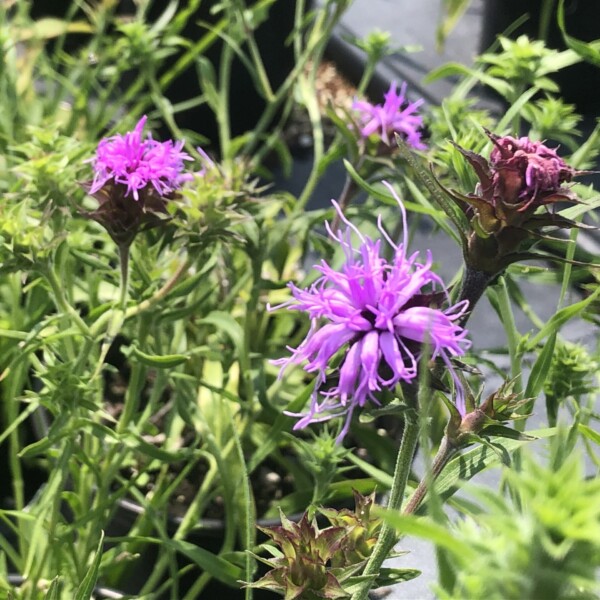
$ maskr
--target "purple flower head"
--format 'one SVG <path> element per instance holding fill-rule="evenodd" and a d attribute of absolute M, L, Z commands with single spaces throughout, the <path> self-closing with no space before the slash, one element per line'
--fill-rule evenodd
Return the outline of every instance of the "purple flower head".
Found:
<path fill-rule="evenodd" d="M 143 116 L 131 132 L 102 139 L 98 145 L 95 158 L 93 159 L 94 177 L 89 191 L 92 195 L 97 192 L 109 181 L 126 187 L 125 197 L 132 196 L 137 202 L 140 198 L 140 192 L 151 186 L 159 196 L 164 197 L 178 189 L 184 181 L 191 179 L 191 175 L 184 172 L 184 161 L 193 160 L 188 154 L 182 151 L 184 141 L 175 143 L 171 140 L 160 142 L 153 140 L 150 133 L 144 140 L 142 136 L 147 117 Z"/>
<path fill-rule="evenodd" d="M 406 89 L 406 83 L 402 83 L 399 94 L 397 90 L 397 84 L 393 81 L 388 91 L 384 96 L 385 100 L 383 105 L 379 104 L 374 105 L 366 101 L 355 101 L 352 106 L 353 110 L 357 111 L 359 122 L 361 127 L 360 132 L 363 137 L 367 138 L 373 134 L 377 134 L 386 145 L 391 146 L 394 134 L 398 133 L 408 144 L 417 149 L 422 149 L 426 147 L 421 141 L 421 134 L 420 129 L 423 125 L 423 118 L 416 112 L 424 102 L 421 98 L 413 102 L 408 102 L 405 95 Z"/>
<path fill-rule="evenodd" d="M 556 150 L 538 141 L 533 141 L 526 137 L 499 136 L 490 131 L 483 129 L 493 145 L 489 158 L 454 144 L 455 148 L 462 154 L 477 176 L 478 182 L 473 192 L 467 193 L 446 188 L 438 182 L 447 195 L 458 204 L 471 223 L 471 229 L 466 247 L 465 259 L 469 269 L 487 274 L 492 277 L 500 273 L 509 265 L 527 257 L 534 258 L 533 246 L 536 241 L 545 236 L 549 228 L 571 228 L 582 226 L 560 213 L 556 205 L 563 202 L 580 203 L 577 195 L 567 184 L 577 176 L 587 172 L 573 169 L 558 155 Z"/>
<path fill-rule="evenodd" d="M 318 376 L 309 412 L 298 421 L 294 429 L 342 415 L 347 416 L 339 439 L 346 435 L 355 407 L 363 407 L 370 401 L 378 405 L 377 393 L 384 389 L 392 389 L 400 382 L 411 383 L 418 377 L 418 366 L 425 344 L 429 345 L 432 359 L 440 358 L 451 372 L 458 394 L 457 404 L 464 413 L 464 397 L 460 392 L 462 387 L 453 369 L 451 358 L 462 355 L 470 344 L 466 338 L 467 332 L 456 323 L 467 310 L 467 301 L 456 304 L 444 310 L 431 306 L 448 299 L 447 291 L 439 277 L 431 271 L 432 257 L 429 251 L 424 262 L 420 262 L 418 252 L 407 255 L 407 239 L 406 215 L 403 205 L 390 185 L 385 183 L 401 207 L 404 227 L 404 241 L 397 246 L 385 232 L 379 219 L 378 227 L 383 237 L 393 248 L 393 258 L 390 262 L 382 256 L 382 239 L 374 240 L 362 235 L 342 214 L 337 203 L 332 201 L 347 229 L 336 234 L 327 226 L 329 234 L 344 250 L 345 262 L 338 272 L 324 261 L 314 267 L 322 274 L 308 289 L 301 289 L 289 283 L 294 299 L 282 305 L 291 310 L 306 311 L 311 318 L 312 326 L 306 338 L 296 349 L 290 348 L 292 355 L 274 362 L 284 369 L 290 364 L 304 363 L 304 369 Z M 357 249 L 351 244 L 352 231 L 361 240 Z M 328 379 L 338 381 L 332 387 L 322 388 Z M 340 357 L 339 367 L 331 367 L 333 357 Z"/>
<path fill-rule="evenodd" d="M 565 193 L 561 188 L 562 184 L 571 181 L 576 172 L 559 157 L 555 149 L 549 148 L 541 142 L 533 141 L 526 137 L 516 138 L 509 136 L 500 137 L 491 135 L 494 147 L 490 155 L 490 163 L 494 186 L 504 202 L 519 206 L 520 211 L 525 210 L 531 205 L 534 209 L 543 204 L 555 201 L 556 196 Z"/>
<path fill-rule="evenodd" d="M 143 116 L 133 131 L 101 140 L 97 147 L 96 156 L 88 162 L 93 162 L 94 177 L 92 181 L 83 183 L 82 187 L 99 202 L 99 207 L 93 211 L 80 211 L 83 215 L 101 224 L 119 246 L 129 246 L 139 231 L 157 226 L 169 216 L 168 201 L 174 198 L 177 191 L 184 181 L 192 179 L 192 174 L 184 172 L 184 161 L 193 160 L 188 154 L 182 151 L 183 142 L 160 142 L 153 140 L 150 134 L 144 140 L 142 136 L 147 117 Z"/>

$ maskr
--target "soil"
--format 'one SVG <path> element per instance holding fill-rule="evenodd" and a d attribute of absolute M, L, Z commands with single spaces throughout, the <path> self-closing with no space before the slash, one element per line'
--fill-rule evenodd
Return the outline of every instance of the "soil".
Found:
<path fill-rule="evenodd" d="M 327 111 L 333 108 L 343 117 L 345 111 L 350 111 L 353 101 L 357 94 L 357 88 L 341 74 L 333 62 L 325 60 L 317 68 L 317 76 L 315 84 L 322 121 L 322 125 L 326 143 L 330 142 L 337 131 L 327 115 Z M 312 150 L 313 143 L 311 123 L 306 109 L 300 106 L 296 106 L 291 116 L 284 132 L 284 137 L 290 150 L 295 155 Z M 313 68 L 310 62 L 307 66 L 307 72 Z"/>

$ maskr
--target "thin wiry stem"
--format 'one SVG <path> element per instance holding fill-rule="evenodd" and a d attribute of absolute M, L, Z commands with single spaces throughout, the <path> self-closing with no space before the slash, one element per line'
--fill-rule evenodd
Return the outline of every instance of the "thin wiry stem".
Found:
<path fill-rule="evenodd" d="M 406 486 L 419 436 L 419 422 L 414 411 L 408 411 L 405 421 L 405 426 L 395 468 L 390 496 L 387 508 L 391 510 L 400 510 L 404 496 Z M 373 581 L 369 576 L 376 576 L 380 571 L 382 565 L 389 555 L 397 541 L 397 535 L 394 527 L 384 523 L 373 551 L 363 573 L 366 578 L 352 597 L 352 600 L 366 600 Z"/>

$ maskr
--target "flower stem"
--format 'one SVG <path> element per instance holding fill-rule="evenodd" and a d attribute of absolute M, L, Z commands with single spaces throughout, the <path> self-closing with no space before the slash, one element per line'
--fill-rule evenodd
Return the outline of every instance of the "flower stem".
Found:
<path fill-rule="evenodd" d="M 416 413 L 412 410 L 406 412 L 405 426 L 395 468 L 392 486 L 387 508 L 391 510 L 399 510 L 402 504 L 405 489 L 419 435 L 419 423 Z M 386 523 L 384 523 L 373 551 L 363 573 L 364 576 L 376 576 L 379 572 L 382 564 L 387 559 L 397 540 L 397 535 L 395 529 Z M 372 579 L 367 577 L 352 597 L 352 600 L 365 600 L 372 585 Z"/>
<path fill-rule="evenodd" d="M 456 454 L 457 450 L 450 442 L 446 434 L 442 439 L 438 450 L 431 466 L 431 471 L 422 478 L 417 488 L 413 493 L 404 509 L 404 514 L 413 514 L 417 511 L 425 497 L 428 490 L 441 473 L 452 457 Z"/>
<path fill-rule="evenodd" d="M 124 311 L 124 320 L 127 320 L 140 314 L 150 309 L 163 299 L 175 286 L 191 265 L 191 259 L 188 258 L 181 264 L 171 278 L 151 297 L 131 307 Z M 107 321 L 111 319 L 112 313 L 108 311 L 98 318 L 91 329 L 93 336 L 97 336 L 105 325 Z"/>
<path fill-rule="evenodd" d="M 458 302 L 465 300 L 469 301 L 468 312 L 463 315 L 459 322 L 459 326 L 464 326 L 471 314 L 476 304 L 482 296 L 493 277 L 490 273 L 478 270 L 466 265 L 462 280 Z"/>
<path fill-rule="evenodd" d="M 129 274 L 129 268 L 130 246 L 129 244 L 123 244 L 119 246 L 120 268 L 121 272 L 120 289 L 120 295 L 119 308 L 124 314 L 126 311 L 128 294 Z"/>
<path fill-rule="evenodd" d="M 128 294 L 129 270 L 130 244 L 118 244 L 120 263 L 120 280 L 119 299 L 118 306 L 108 313 L 110 316 L 110 321 L 101 346 L 100 354 L 96 369 L 92 377 L 92 381 L 99 375 L 102 370 L 108 352 L 116 336 L 119 332 L 125 320 Z M 92 331 L 96 332 L 97 322 L 96 322 Z"/>

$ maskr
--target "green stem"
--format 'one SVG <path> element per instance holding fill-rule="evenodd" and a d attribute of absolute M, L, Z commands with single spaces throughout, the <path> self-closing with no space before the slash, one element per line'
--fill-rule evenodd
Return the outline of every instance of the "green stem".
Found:
<path fill-rule="evenodd" d="M 343 14 L 344 8 L 338 5 L 335 11 L 329 16 L 325 10 L 317 10 L 312 28 L 307 37 L 304 52 L 296 58 L 296 64 L 283 83 L 278 89 L 273 98 L 266 108 L 254 129 L 254 135 L 250 136 L 240 153 L 246 156 L 253 156 L 256 151 L 256 147 L 260 144 L 264 137 L 264 132 L 271 126 L 273 118 L 283 101 L 289 98 L 293 86 L 300 77 L 308 61 L 313 60 L 315 65 L 319 63 L 327 42 L 333 29 Z M 297 203 L 298 212 L 302 211 Z M 308 194 L 303 194 L 303 197 L 308 198 Z M 316 179 L 311 185 L 316 183 Z"/>
<path fill-rule="evenodd" d="M 136 412 L 138 408 L 140 399 L 147 375 L 147 367 L 138 362 L 134 362 L 131 368 L 130 378 L 125 397 L 123 411 L 119 418 L 116 430 L 118 434 L 124 433 Z M 138 333 L 135 339 L 141 344 L 145 343 L 148 332 L 146 319 L 141 319 L 139 325 Z"/>
<path fill-rule="evenodd" d="M 539 40 L 541 40 L 547 43 L 549 34 L 550 26 L 555 13 L 555 0 L 543 0 L 541 10 L 539 23 L 537 35 Z"/>
<path fill-rule="evenodd" d="M 246 10 L 242 9 L 238 13 L 247 36 L 246 40 L 250 53 L 251 58 L 256 70 L 256 74 L 260 85 L 261 91 L 267 101 L 270 102 L 274 100 L 274 95 L 266 69 L 256 42 L 253 30 L 248 22 Z"/>
<path fill-rule="evenodd" d="M 419 424 L 417 416 L 413 411 L 408 411 L 406 417 L 404 430 L 394 473 L 392 486 L 387 508 L 396 511 L 400 510 L 419 435 Z M 388 524 L 384 523 L 373 551 L 362 576 L 376 576 L 380 571 L 381 566 L 388 557 L 397 541 L 397 534 L 394 528 Z M 354 594 L 351 600 L 365 600 L 373 583 L 371 578 L 367 577 Z"/>
<path fill-rule="evenodd" d="M 27 367 L 26 363 L 22 363 L 13 369 L 5 387 L 1 391 L 6 393 L 6 398 L 13 400 L 2 402 L 6 427 L 15 422 L 19 415 L 20 403 L 13 399 L 18 398 L 21 394 L 27 378 Z M 17 427 L 11 433 L 8 438 L 9 450 L 9 460 L 10 476 L 14 495 L 15 507 L 18 511 L 23 510 L 25 503 L 24 481 L 19 454 L 22 449 Z M 17 521 L 20 531 L 24 524 L 22 520 L 18 519 Z M 21 543 L 24 538 L 20 536 L 19 539 Z"/>
<path fill-rule="evenodd" d="M 441 473 L 452 457 L 456 454 L 457 450 L 450 442 L 446 434 L 442 439 L 438 450 L 431 466 L 431 471 L 422 478 L 418 486 L 413 493 L 404 509 L 404 514 L 413 514 L 417 511 L 425 497 L 428 490 Z"/>
<path fill-rule="evenodd" d="M 164 298 L 175 286 L 188 269 L 191 263 L 191 259 L 187 258 L 180 266 L 170 279 L 151 297 L 131 307 L 124 312 L 124 321 L 136 316 L 152 308 Z M 98 336 L 107 323 L 112 317 L 112 311 L 107 311 L 97 319 L 91 328 L 91 335 L 94 337 Z"/>
<path fill-rule="evenodd" d="M 52 565 L 48 565 L 56 555 L 57 530 L 61 516 L 60 512 L 62 496 L 69 473 L 69 462 L 73 453 L 73 441 L 67 437 L 62 448 L 58 447 L 58 460 L 51 470 L 51 475 L 39 500 L 31 509 L 36 518 L 36 528 L 40 522 L 44 523 L 44 531 L 47 536 L 47 541 L 42 552 L 36 552 L 32 561 L 34 549 L 30 548 L 27 557 L 27 564 L 31 564 L 28 575 L 31 582 L 40 582 L 45 569 L 52 573 Z"/>
<path fill-rule="evenodd" d="M 459 321 L 460 326 L 464 326 L 472 313 L 475 306 L 484 293 L 491 280 L 494 276 L 489 273 L 475 269 L 465 264 L 458 301 L 459 302 L 465 300 L 469 302 L 468 310 Z"/>
<path fill-rule="evenodd" d="M 116 336 L 122 327 L 126 317 L 126 311 L 128 295 L 129 269 L 130 244 L 123 244 L 118 246 L 120 261 L 120 285 L 118 306 L 108 313 L 110 321 L 101 346 L 100 355 L 98 360 L 96 369 L 91 379 L 93 381 L 101 372 L 108 352 Z M 90 331 L 95 334 L 99 319 L 94 325 Z"/>
<path fill-rule="evenodd" d="M 119 308 L 124 314 L 126 311 L 128 295 L 129 275 L 129 269 L 130 247 L 127 243 L 119 246 L 120 268 L 121 273 L 120 286 L 120 291 Z"/>
<path fill-rule="evenodd" d="M 231 141 L 230 98 L 231 72 L 234 55 L 233 49 L 230 44 L 225 43 L 222 48 L 219 66 L 219 79 L 218 102 L 217 106 L 212 107 L 215 112 L 218 124 L 220 146 L 222 159 L 228 176 L 230 176 L 233 166 L 232 164 L 233 158 L 231 150 Z M 230 9 L 227 13 L 230 22 L 235 18 Z"/>

